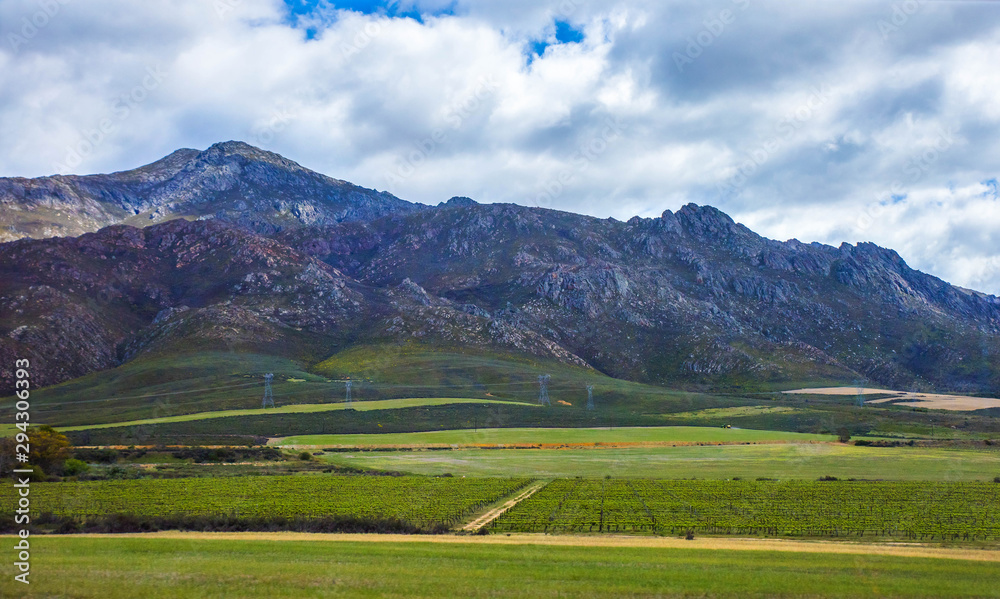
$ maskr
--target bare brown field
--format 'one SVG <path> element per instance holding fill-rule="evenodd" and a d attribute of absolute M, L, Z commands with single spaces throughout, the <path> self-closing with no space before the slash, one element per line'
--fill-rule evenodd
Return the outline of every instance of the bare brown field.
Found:
<path fill-rule="evenodd" d="M 203 540 L 283 541 L 412 543 L 528 545 L 599 547 L 679 548 L 739 551 L 765 551 L 896 556 L 1000 562 L 1000 548 L 949 547 L 919 543 L 859 543 L 835 541 L 814 541 L 779 539 L 705 537 L 688 540 L 682 538 L 615 535 L 566 535 L 520 534 L 479 536 L 465 535 L 336 534 L 277 532 L 238 532 L 234 533 L 165 531 L 156 533 L 47 535 L 71 538 L 122 538 L 126 537 Z"/>
<path fill-rule="evenodd" d="M 861 392 L 865 395 L 893 395 L 889 397 L 871 400 L 865 402 L 872 404 L 892 403 L 896 405 L 955 411 L 971 411 L 990 408 L 1000 408 L 1000 399 L 957 395 L 909 392 L 881 389 L 863 388 Z M 859 390 L 855 387 L 829 387 L 827 388 L 818 388 L 800 389 L 782 392 L 788 394 L 798 394 L 844 396 L 856 396 Z"/>

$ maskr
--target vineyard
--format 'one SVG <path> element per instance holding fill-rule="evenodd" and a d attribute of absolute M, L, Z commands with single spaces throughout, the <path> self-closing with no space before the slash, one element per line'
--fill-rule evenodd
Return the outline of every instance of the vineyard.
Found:
<path fill-rule="evenodd" d="M 487 525 L 491 532 L 601 533 L 694 534 L 757 536 L 840 537 L 882 539 L 1000 541 L 1000 484 L 978 482 L 765 481 L 658 480 L 648 479 L 576 479 L 556 479 Z M 116 514 L 161 523 L 160 527 L 185 527 L 192 517 L 219 517 L 241 522 L 254 521 L 280 528 L 289 520 L 352 519 L 356 521 L 405 523 L 420 531 L 451 529 L 533 482 L 528 478 L 451 478 L 300 475 L 222 478 L 152 479 L 83 482 L 37 483 L 32 486 L 33 512 L 66 521 L 84 521 Z M 16 498 L 13 485 L 0 485 L 0 508 L 12 514 Z"/>
<path fill-rule="evenodd" d="M 63 517 L 86 518 L 120 514 L 139 517 L 214 516 L 249 519 L 311 518 L 346 517 L 375 520 L 398 520 L 420 526 L 455 525 L 482 508 L 531 483 L 530 479 L 333 476 L 264 476 L 260 477 L 165 479 L 85 482 L 37 483 L 31 487 L 33 511 Z M 11 484 L 0 488 L 0 510 L 13 514 L 16 492 Z"/>
<path fill-rule="evenodd" d="M 683 534 L 689 531 L 698 534 L 826 537 L 869 537 L 950 540 L 1000 540 L 1000 484 L 970 482 L 730 481 L 587 479 L 559 479 L 550 484 L 491 523 L 494 532 L 640 532 L 662 534 Z"/>

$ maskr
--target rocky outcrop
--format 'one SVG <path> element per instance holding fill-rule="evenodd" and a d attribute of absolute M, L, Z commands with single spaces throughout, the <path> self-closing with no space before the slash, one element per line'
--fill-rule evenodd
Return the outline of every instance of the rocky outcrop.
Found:
<path fill-rule="evenodd" d="M 655 219 L 601 220 L 565 213 L 507 205 L 473 205 L 376 220 L 359 227 L 343 225 L 321 231 L 284 232 L 277 237 L 295 247 L 308 247 L 314 256 L 348 272 L 364 284 L 417 286 L 430 297 L 450 298 L 464 311 L 510 322 L 509 306 L 517 311 L 516 327 L 537 332 L 591 364 L 617 376 L 663 381 L 687 377 L 766 376 L 779 379 L 808 365 L 827 376 L 835 373 L 847 380 L 860 376 L 899 383 L 989 389 L 997 383 L 1000 302 L 994 297 L 962 290 L 909 268 L 896 253 L 869 244 L 835 247 L 763 239 L 714 208 L 689 205 Z M 966 362 L 928 361 L 923 358 L 948 343 L 960 345 Z M 342 248 L 325 253 L 316 239 L 365 241 L 354 251 Z M 936 331 L 918 352 L 904 352 L 904 347 L 929 331 Z M 508 338 L 508 327 L 492 323 L 496 338 Z"/>

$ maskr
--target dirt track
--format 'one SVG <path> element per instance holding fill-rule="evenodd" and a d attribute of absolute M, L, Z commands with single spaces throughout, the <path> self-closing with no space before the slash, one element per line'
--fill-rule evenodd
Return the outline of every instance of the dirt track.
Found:
<path fill-rule="evenodd" d="M 546 485 L 545 481 L 540 481 L 530 486 L 515 497 L 509 500 L 503 504 L 489 511 L 462 527 L 462 531 L 473 532 L 488 524 L 508 510 L 529 497 Z"/>
<path fill-rule="evenodd" d="M 275 533 L 218 533 L 170 531 L 144 534 L 102 534 L 46 535 L 46 539 L 57 536 L 65 538 L 85 537 L 94 538 L 114 538 L 131 537 L 188 540 L 233 540 L 337 542 L 453 543 L 520 545 L 530 544 L 537 545 L 600 547 L 674 548 L 741 551 L 745 550 L 915 557 L 1000 562 L 1000 549 L 953 548 L 913 543 L 874 543 L 870 544 L 830 541 L 812 541 L 777 539 L 737 538 L 700 538 L 690 541 L 678 538 L 611 535 L 602 536 L 523 534 L 479 536 L 439 535 L 351 534 Z"/>

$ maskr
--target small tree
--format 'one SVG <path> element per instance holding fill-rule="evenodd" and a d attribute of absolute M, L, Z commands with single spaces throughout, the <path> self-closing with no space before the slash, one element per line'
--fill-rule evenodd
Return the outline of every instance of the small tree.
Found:
<path fill-rule="evenodd" d="M 848 443 L 851 437 L 850 431 L 846 427 L 842 427 L 837 430 L 838 437 L 838 441 L 842 443 Z"/>
<path fill-rule="evenodd" d="M 61 472 L 64 462 L 69 456 L 70 444 L 66 436 L 58 432 L 50 426 L 44 425 L 36 428 L 29 428 L 28 436 L 30 447 L 29 460 L 30 464 L 39 466 L 47 472 Z"/>

